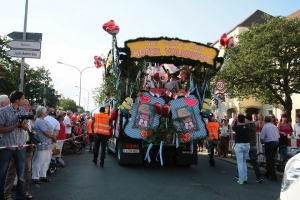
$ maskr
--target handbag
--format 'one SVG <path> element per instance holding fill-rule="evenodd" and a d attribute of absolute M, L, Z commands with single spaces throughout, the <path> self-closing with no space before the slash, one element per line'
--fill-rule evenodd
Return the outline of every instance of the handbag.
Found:
<path fill-rule="evenodd" d="M 32 144 L 38 145 L 37 144 L 41 143 L 40 139 L 38 137 L 33 131 L 29 130 L 28 129 L 29 139 Z"/>

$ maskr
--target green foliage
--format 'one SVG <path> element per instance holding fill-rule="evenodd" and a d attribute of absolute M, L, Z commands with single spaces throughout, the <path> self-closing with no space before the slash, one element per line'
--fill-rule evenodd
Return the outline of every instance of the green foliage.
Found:
<path fill-rule="evenodd" d="M 20 68 L 21 64 L 19 59 L 12 59 L 11 57 L 7 56 L 5 52 L 9 49 L 8 48 L 5 43 L 9 41 L 6 37 L 0 37 L 0 83 L 1 81 L 0 89 L 0 93 L 9 95 L 13 91 L 18 89 L 18 82 L 20 74 Z M 29 100 L 30 104 L 37 103 L 42 105 L 44 96 L 42 95 L 37 95 L 37 88 L 43 89 L 44 87 L 48 86 L 52 81 L 49 70 L 46 70 L 43 66 L 39 66 L 35 68 L 32 68 L 26 65 L 24 71 L 25 76 L 24 81 L 24 86 L 25 98 Z M 47 99 L 47 105 L 51 107 L 56 107 L 58 104 L 59 95 L 57 93 Z"/>
<path fill-rule="evenodd" d="M 272 17 L 265 16 L 267 20 L 266 24 L 262 25 L 258 24 L 253 24 L 249 30 L 244 32 L 238 36 L 239 42 L 237 47 L 227 51 L 226 66 L 218 74 L 217 78 L 226 81 L 226 92 L 230 92 L 235 98 L 241 99 L 253 97 L 260 100 L 263 103 L 269 104 L 284 109 L 290 117 L 292 106 L 292 102 L 291 95 L 300 91 L 300 83 L 299 79 L 300 67 L 300 18 L 290 19 L 288 20 L 284 17 Z"/>
<path fill-rule="evenodd" d="M 77 112 L 77 108 L 76 103 L 75 101 L 69 98 L 63 98 L 61 99 L 60 99 L 59 103 L 61 108 L 62 106 L 62 110 L 66 110 L 64 111 L 71 110 L 73 112 Z"/>

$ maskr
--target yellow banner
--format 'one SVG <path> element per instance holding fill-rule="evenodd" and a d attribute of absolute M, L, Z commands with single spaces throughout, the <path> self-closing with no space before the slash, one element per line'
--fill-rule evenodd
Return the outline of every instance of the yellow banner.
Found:
<path fill-rule="evenodd" d="M 214 66 L 214 62 L 213 59 L 217 57 L 218 52 L 215 48 L 191 42 L 188 42 L 175 39 L 171 40 L 161 39 L 156 40 L 145 40 L 141 41 L 127 42 L 126 45 L 131 51 L 130 58 L 141 58 L 147 56 L 151 57 L 170 56 L 174 56 L 180 58 L 184 58 L 207 63 L 210 65 Z"/>

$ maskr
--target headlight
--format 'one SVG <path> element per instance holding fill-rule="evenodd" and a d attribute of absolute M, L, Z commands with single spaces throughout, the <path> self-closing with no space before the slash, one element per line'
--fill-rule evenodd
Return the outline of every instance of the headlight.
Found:
<path fill-rule="evenodd" d="M 282 181 L 281 192 L 282 192 L 286 191 L 289 187 L 298 181 L 300 177 L 300 160 L 296 159 L 295 159 L 288 163 L 288 164 L 285 169 L 284 176 Z"/>

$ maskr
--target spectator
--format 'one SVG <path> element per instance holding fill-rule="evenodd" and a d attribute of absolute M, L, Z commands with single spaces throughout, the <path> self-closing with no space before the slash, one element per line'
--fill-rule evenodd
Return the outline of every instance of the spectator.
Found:
<path fill-rule="evenodd" d="M 264 176 L 274 181 L 277 181 L 277 179 L 275 167 L 275 154 L 277 150 L 279 138 L 280 138 L 279 132 L 277 127 L 271 122 L 272 120 L 270 116 L 266 116 L 265 119 L 265 123 L 266 123 L 262 129 L 260 136 L 261 144 L 265 144 L 265 148 L 266 164 L 267 170 Z"/>
<path fill-rule="evenodd" d="M 88 118 L 88 128 L 89 142 L 90 147 L 89 152 L 92 152 L 90 151 L 94 152 L 94 148 L 95 144 L 94 140 L 94 136 L 92 132 L 91 123 L 92 125 L 92 120 L 90 116 Z"/>
<path fill-rule="evenodd" d="M 252 116 L 250 114 L 246 114 L 245 119 L 246 124 L 249 126 L 249 132 L 250 144 L 249 157 L 251 161 L 254 171 L 256 175 L 257 180 L 256 181 L 257 183 L 261 183 L 263 180 L 261 176 L 261 175 L 257 161 L 257 148 L 256 146 L 257 142 L 256 129 L 257 129 L 255 124 L 252 121 Z"/>
<path fill-rule="evenodd" d="M 300 114 L 297 114 L 296 117 L 296 122 L 294 126 L 293 133 L 294 131 L 294 135 L 300 137 Z"/>
<path fill-rule="evenodd" d="M 52 155 L 55 157 L 56 161 L 60 166 L 65 167 L 65 163 L 63 159 L 61 157 L 61 152 L 59 147 L 57 143 L 54 143 L 53 146 L 54 147 L 53 150 Z"/>
<path fill-rule="evenodd" d="M 53 132 L 54 136 L 57 137 L 58 133 L 59 135 L 60 125 L 58 121 L 57 121 L 55 117 L 56 117 L 56 113 L 55 111 L 51 111 L 47 114 L 49 115 L 44 118 L 47 121 L 52 125 L 53 129 L 51 132 Z"/>
<path fill-rule="evenodd" d="M 0 109 L 9 105 L 10 103 L 9 99 L 7 95 L 0 95 Z M 2 139 L 1 141 L 2 137 L 0 133 L 0 146 L 2 146 L 1 144 L 2 142 L 1 143 Z"/>
<path fill-rule="evenodd" d="M 45 120 L 46 114 L 46 108 L 42 106 L 39 106 L 36 111 L 37 117 L 34 128 L 38 137 L 43 144 L 38 146 L 37 145 L 36 151 L 34 155 L 34 159 L 32 170 L 32 180 L 33 178 L 35 184 L 41 184 L 43 180 L 44 181 L 47 182 L 51 182 L 51 180 L 47 178 L 47 172 L 49 165 L 51 159 L 53 146 L 52 142 L 56 142 L 56 140 L 53 132 L 54 128 L 53 127 L 49 122 Z"/>
<path fill-rule="evenodd" d="M 279 143 L 279 152 L 282 157 L 281 158 L 282 160 L 286 158 L 287 154 L 287 149 L 288 139 L 287 137 L 288 135 L 291 136 L 293 131 L 292 127 L 288 119 L 286 114 L 282 114 L 281 117 L 280 121 L 277 126 L 280 134 Z"/>
<path fill-rule="evenodd" d="M 59 147 L 61 152 L 63 152 L 64 139 L 65 141 L 66 139 L 66 130 L 65 130 L 66 128 L 63 122 L 64 118 L 62 114 L 61 113 L 57 116 L 56 120 L 57 119 L 60 125 L 60 129 L 56 139 L 57 139 L 57 143 Z"/>
<path fill-rule="evenodd" d="M 221 129 L 220 140 L 219 144 L 220 152 L 221 157 L 226 157 L 227 155 L 228 150 L 229 146 L 229 127 L 228 123 L 229 121 L 228 119 L 224 119 L 222 120 Z"/>
<path fill-rule="evenodd" d="M 236 182 L 239 184 L 243 184 L 248 181 L 247 170 L 246 159 L 249 152 L 250 147 L 249 130 L 249 126 L 245 124 L 245 116 L 240 114 L 239 114 L 237 118 L 238 119 L 237 124 L 232 127 L 233 130 L 236 134 L 235 145 L 235 149 L 237 164 L 238 168 L 239 180 Z"/>
<path fill-rule="evenodd" d="M 2 145 L 6 146 L 19 145 L 25 145 L 26 143 L 23 130 L 28 130 L 27 120 L 19 121 L 18 118 L 19 115 L 24 115 L 27 113 L 23 107 L 25 96 L 23 92 L 15 91 L 10 94 L 10 99 L 11 105 L 1 108 L 0 113 L 0 134 L 2 134 Z M 9 165 L 12 159 L 14 159 L 18 178 L 16 189 L 16 199 L 26 199 L 26 148 L 20 147 L 10 148 L 0 149 L 0 199 L 4 199 L 4 190 L 5 180 Z"/>
<path fill-rule="evenodd" d="M 278 122 L 278 120 L 275 116 L 274 114 L 270 114 L 269 116 L 271 117 L 271 123 L 276 126 L 277 126 Z"/>
<path fill-rule="evenodd" d="M 11 191 L 13 187 L 14 181 L 16 177 L 17 174 L 14 160 L 12 159 L 9 166 L 7 174 L 6 173 L 5 189 L 4 194 L 5 192 L 6 199 L 12 199 L 11 196 Z M 33 148 L 32 146 L 28 146 L 27 148 L 26 146 L 26 199 L 32 199 L 33 197 L 29 192 L 29 187 L 31 179 L 31 163 L 33 155 Z M 28 100 L 24 98 L 24 102 L 23 107 L 26 111 L 26 114 L 29 114 L 30 105 Z M 24 130 L 26 141 L 27 144 L 31 142 L 28 140 L 30 140 L 28 132 Z M 31 132 L 32 130 L 31 123 L 28 123 L 28 128 Z"/>
<path fill-rule="evenodd" d="M 68 110 L 65 117 L 64 118 L 64 122 L 66 129 L 66 137 L 67 139 L 71 137 L 71 133 L 73 125 L 71 123 L 72 112 L 69 110 Z"/>
<path fill-rule="evenodd" d="M 256 124 L 258 116 L 257 114 L 252 114 L 253 123 Z"/>
<path fill-rule="evenodd" d="M 256 125 L 257 129 L 256 131 L 259 133 L 260 133 L 264 125 L 264 119 L 262 114 L 258 114 L 257 119 Z"/>

